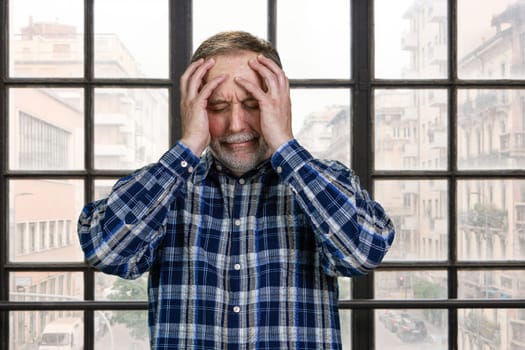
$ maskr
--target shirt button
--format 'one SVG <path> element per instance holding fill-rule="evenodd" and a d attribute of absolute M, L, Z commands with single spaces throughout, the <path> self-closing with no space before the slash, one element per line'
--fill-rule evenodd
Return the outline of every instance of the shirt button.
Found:
<path fill-rule="evenodd" d="M 216 165 L 216 169 L 219 171 L 222 171 L 222 166 L 220 165 Z"/>
<path fill-rule="evenodd" d="M 236 226 L 240 226 L 241 225 L 241 221 L 237 219 L 236 221 L 235 219 L 235 224 Z"/>
<path fill-rule="evenodd" d="M 282 173 L 283 170 L 281 166 L 279 166 L 276 168 L 276 172 L 279 174 Z"/>
<path fill-rule="evenodd" d="M 180 165 L 182 166 L 180 167 L 186 168 L 188 165 L 187 161 L 183 161 L 185 160 L 181 161 Z"/>
<path fill-rule="evenodd" d="M 235 306 L 234 305 L 233 310 L 235 313 L 239 313 L 240 311 L 240 307 L 239 306 Z"/>
<path fill-rule="evenodd" d="M 188 172 L 191 173 L 192 173 L 194 169 L 191 165 L 188 169 Z"/>
<path fill-rule="evenodd" d="M 234 265 L 234 269 L 238 271 L 241 269 L 241 265 L 237 263 L 237 264 Z"/>
<path fill-rule="evenodd" d="M 238 180 L 239 184 L 243 185 L 244 183 L 245 185 L 246 180 L 245 182 L 245 179 L 241 178 L 240 180 L 239 178 L 239 182 Z"/>

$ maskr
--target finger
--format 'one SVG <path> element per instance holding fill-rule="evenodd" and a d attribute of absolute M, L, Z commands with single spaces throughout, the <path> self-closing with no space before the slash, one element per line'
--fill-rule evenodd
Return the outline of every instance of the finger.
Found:
<path fill-rule="evenodd" d="M 254 84 L 250 81 L 246 79 L 244 79 L 240 77 L 234 77 L 234 82 L 251 94 L 261 105 L 265 97 L 265 92 L 258 86 Z"/>
<path fill-rule="evenodd" d="M 198 67 L 204 62 L 203 58 L 200 59 L 190 64 L 180 78 L 181 91 L 187 91 L 187 84 L 189 79 Z"/>
<path fill-rule="evenodd" d="M 258 62 L 262 64 L 273 72 L 277 78 L 281 86 L 285 87 L 289 86 L 289 82 L 287 77 L 283 70 L 271 59 L 263 55 L 258 55 L 257 60 Z"/>
<path fill-rule="evenodd" d="M 207 60 L 200 65 L 194 70 L 192 74 L 188 76 L 187 82 L 184 90 L 187 95 L 186 96 L 190 98 L 194 98 L 198 93 L 199 89 L 202 85 L 204 76 L 215 63 L 214 58 Z"/>
<path fill-rule="evenodd" d="M 261 77 L 264 83 L 266 89 L 273 93 L 279 90 L 279 84 L 278 79 L 274 73 L 268 68 L 256 60 L 250 60 L 248 63 L 253 70 Z"/>
<path fill-rule="evenodd" d="M 257 57 L 257 61 L 272 71 L 276 76 L 280 75 L 283 71 L 273 60 L 261 54 L 260 53 Z"/>
<path fill-rule="evenodd" d="M 257 59 L 250 62 L 250 66 L 263 78 L 270 91 L 273 96 L 276 96 L 282 93 L 282 91 L 289 89 L 289 82 L 283 70 L 272 60 L 260 54 Z"/>
<path fill-rule="evenodd" d="M 219 75 L 213 79 L 207 82 L 202 88 L 199 93 L 199 97 L 202 101 L 207 103 L 208 98 L 212 95 L 216 88 L 225 81 L 228 76 L 228 75 L 224 73 Z M 205 104 L 204 107 L 206 106 Z"/>

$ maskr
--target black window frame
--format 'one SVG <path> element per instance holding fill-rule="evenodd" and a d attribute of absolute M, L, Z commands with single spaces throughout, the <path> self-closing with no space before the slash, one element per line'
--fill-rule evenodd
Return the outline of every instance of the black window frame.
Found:
<path fill-rule="evenodd" d="M 456 349 L 458 341 L 458 308 L 525 308 L 525 299 L 458 299 L 458 271 L 463 269 L 484 270 L 499 269 L 524 270 L 524 261 L 485 261 L 469 262 L 459 261 L 456 255 L 457 247 L 457 181 L 472 179 L 525 179 L 525 170 L 462 170 L 457 168 L 456 139 L 457 124 L 456 119 L 458 89 L 486 89 L 525 88 L 525 80 L 466 80 L 458 78 L 457 55 L 457 0 L 448 0 L 448 74 L 446 78 L 413 80 L 374 78 L 373 0 L 351 0 L 350 26 L 352 45 L 350 79 L 291 79 L 291 88 L 350 88 L 352 103 L 352 167 L 359 176 L 364 187 L 373 193 L 374 180 L 445 180 L 448 184 L 448 230 L 449 234 L 448 259 L 442 262 L 384 262 L 378 271 L 444 270 L 447 274 L 448 298 L 443 300 L 374 300 L 374 274 L 352 279 L 352 299 L 340 301 L 340 308 L 352 310 L 352 349 L 373 349 L 375 342 L 375 324 L 374 309 L 445 309 L 448 313 L 448 350 Z M 8 73 L 8 26 L 9 0 L 0 0 L 0 216 L 8 219 L 8 183 L 14 179 L 76 179 L 84 181 L 85 202 L 93 200 L 94 180 L 99 179 L 111 179 L 126 175 L 127 171 L 97 170 L 94 166 L 94 88 L 111 86 L 128 87 L 158 87 L 168 89 L 170 98 L 169 141 L 171 146 L 180 138 L 179 93 L 179 78 L 187 66 L 192 50 L 192 0 L 170 0 L 169 16 L 170 68 L 169 79 L 100 79 L 94 77 L 93 0 L 84 0 L 84 78 L 9 78 Z M 36 86 L 55 87 L 76 87 L 84 90 L 84 125 L 85 169 L 76 171 L 30 171 L 8 170 L 8 88 Z M 379 171 L 374 169 L 373 153 L 373 94 L 375 89 L 394 89 L 399 88 L 421 89 L 430 88 L 446 89 L 448 101 L 448 168 L 442 171 Z M 0 333 L 0 348 L 7 349 L 9 345 L 9 312 L 35 310 L 84 310 L 85 349 L 94 349 L 94 310 L 147 310 L 147 302 L 94 301 L 95 270 L 83 263 L 39 263 L 36 269 L 46 271 L 72 271 L 84 273 L 84 302 L 9 302 L 9 272 L 35 271 L 35 264 L 7 262 L 5 253 L 8 249 L 9 220 L 0 220 L 0 286 L 0 312 Z M 268 11 L 267 30 L 268 39 L 275 44 L 277 39 L 277 0 L 267 0 Z"/>

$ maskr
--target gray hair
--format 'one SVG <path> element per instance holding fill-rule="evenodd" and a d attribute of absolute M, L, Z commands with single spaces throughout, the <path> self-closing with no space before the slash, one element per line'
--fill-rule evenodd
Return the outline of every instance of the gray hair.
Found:
<path fill-rule="evenodd" d="M 209 58 L 221 55 L 229 54 L 244 50 L 259 53 L 272 60 L 282 69 L 282 66 L 278 52 L 269 41 L 257 37 L 249 33 L 242 31 L 230 31 L 226 32 L 221 32 L 210 37 L 201 43 L 194 53 L 191 59 L 191 62 L 197 61 L 201 58 Z"/>

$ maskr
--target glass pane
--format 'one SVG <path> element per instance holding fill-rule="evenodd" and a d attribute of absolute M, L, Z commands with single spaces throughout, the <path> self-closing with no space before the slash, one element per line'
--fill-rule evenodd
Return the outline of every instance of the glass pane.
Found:
<path fill-rule="evenodd" d="M 113 187 L 118 180 L 119 179 L 114 179 L 110 180 L 97 180 L 95 181 L 94 192 L 94 200 L 99 200 L 108 197 Z"/>
<path fill-rule="evenodd" d="M 99 350 L 116 349 L 149 350 L 150 348 L 147 321 L 147 311 L 104 310 L 95 312 L 95 349 Z"/>
<path fill-rule="evenodd" d="M 458 90 L 458 167 L 464 169 L 525 169 L 525 90 Z"/>
<path fill-rule="evenodd" d="M 351 114 L 350 101 L 351 101 L 350 90 L 344 89 L 291 89 L 293 131 L 297 140 L 316 157 L 324 159 L 338 160 L 348 166 L 350 162 L 351 140 Z"/>
<path fill-rule="evenodd" d="M 345 310 L 339 310 L 339 314 L 341 326 L 341 332 L 342 350 L 352 350 L 352 337 L 351 339 L 352 329 L 351 317 L 352 313 L 351 310 L 343 309 Z"/>
<path fill-rule="evenodd" d="M 523 9 L 521 0 L 462 0 L 457 2 L 458 20 L 458 77 L 468 79 L 494 79 L 509 78 L 513 79 L 525 77 L 525 35 L 523 31 L 521 15 Z"/>
<path fill-rule="evenodd" d="M 413 180 L 376 181 L 374 187 L 375 199 L 380 202 L 395 224 L 397 233 L 395 242 L 384 259 L 389 261 L 408 260 L 445 260 L 448 255 L 448 187 L 446 181 L 439 180 L 419 181 Z"/>
<path fill-rule="evenodd" d="M 447 114 L 447 90 L 426 90 L 376 90 L 374 94 L 374 128 L 375 168 L 379 170 L 445 170 L 447 166 L 448 119 Z"/>
<path fill-rule="evenodd" d="M 94 46 L 95 56 L 95 76 L 107 78 L 145 77 L 150 78 L 169 78 L 169 44 L 168 40 L 169 28 L 169 9 L 167 0 L 151 0 L 147 2 L 135 0 L 105 0 L 103 1 L 95 1 L 94 22 L 95 42 Z"/>
<path fill-rule="evenodd" d="M 445 271 L 406 271 L 384 272 L 379 271 L 374 273 L 375 279 L 375 299 L 382 299 L 447 299 L 447 275 Z"/>
<path fill-rule="evenodd" d="M 525 343 L 525 309 L 458 309 L 458 350 L 486 349 L 497 350 L 511 350 L 523 348 L 520 344 Z"/>
<path fill-rule="evenodd" d="M 351 278 L 347 277 L 339 277 L 338 279 L 339 293 L 339 300 L 350 300 L 352 297 L 352 289 Z"/>
<path fill-rule="evenodd" d="M 374 53 L 375 61 L 375 77 L 383 79 L 417 79 L 446 78 L 448 73 L 448 63 L 447 58 L 448 52 L 447 11 L 447 0 L 375 0 L 374 10 L 375 14 L 375 49 Z"/>
<path fill-rule="evenodd" d="M 13 77 L 83 77 L 84 50 L 83 45 L 83 0 L 17 0 L 9 2 L 9 37 L 10 43 L 9 48 L 9 74 Z"/>
<path fill-rule="evenodd" d="M 158 160 L 163 153 L 168 150 L 168 95 L 166 89 L 146 89 L 132 88 L 128 89 L 116 88 L 96 88 L 95 95 L 95 167 L 101 169 L 135 169 Z"/>
<path fill-rule="evenodd" d="M 16 262 L 66 262 L 83 261 L 83 256 L 76 231 L 76 224 L 84 201 L 83 182 L 76 180 L 54 179 L 41 179 L 37 180 L 13 180 L 9 182 L 9 261 Z"/>
<path fill-rule="evenodd" d="M 10 169 L 19 170 L 54 170 L 81 169 L 84 165 L 84 130 L 83 93 L 82 89 L 62 88 L 14 88 L 9 90 L 9 161 Z"/>
<path fill-rule="evenodd" d="M 9 350 L 46 349 L 83 349 L 84 335 L 84 323 L 83 313 L 79 311 L 62 310 L 64 311 L 18 311 L 9 313 Z"/>
<path fill-rule="evenodd" d="M 487 299 L 525 299 L 525 270 L 463 270 L 458 272 L 458 298 Z"/>
<path fill-rule="evenodd" d="M 9 301 L 15 301 L 45 302 L 76 301 L 83 300 L 83 274 L 79 272 L 53 271 L 33 271 L 29 272 L 18 272 L 10 273 L 9 282 Z"/>
<path fill-rule="evenodd" d="M 376 350 L 419 350 L 423 349 L 432 350 L 444 350 L 448 349 L 448 314 L 446 310 L 436 309 L 424 309 L 424 310 L 412 309 L 408 310 L 396 309 L 390 310 L 377 310 L 375 313 L 375 325 L 376 329 L 375 338 Z"/>
<path fill-rule="evenodd" d="M 192 2 L 193 18 L 193 48 L 194 50 L 200 45 L 202 41 L 215 34 L 223 31 L 240 30 L 245 31 L 264 39 L 267 39 L 267 4 L 265 0 L 252 0 L 248 1 L 242 0 L 225 0 L 221 1 L 211 0 L 201 0 Z"/>
<path fill-rule="evenodd" d="M 344 0 L 331 0 L 329 6 L 322 2 L 313 0 L 287 0 L 285 1 L 277 1 L 277 44 L 284 68 L 289 78 L 327 78 L 346 79 L 350 78 L 350 44 L 350 1 Z"/>
<path fill-rule="evenodd" d="M 475 260 L 479 261 L 494 260 L 525 260 L 525 180 L 508 180 L 496 179 L 494 180 L 479 180 L 459 181 L 457 186 L 458 212 L 457 228 L 458 232 L 458 258 L 462 260 Z"/>
<path fill-rule="evenodd" d="M 148 279 L 148 274 L 143 275 L 137 279 L 133 280 L 122 279 L 120 277 L 97 272 L 95 275 L 95 284 L 96 288 L 95 293 L 95 299 L 100 300 L 121 301 L 125 300 L 142 301 L 147 301 L 148 297 L 147 293 Z"/>

